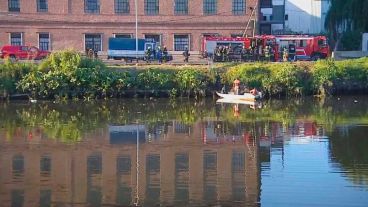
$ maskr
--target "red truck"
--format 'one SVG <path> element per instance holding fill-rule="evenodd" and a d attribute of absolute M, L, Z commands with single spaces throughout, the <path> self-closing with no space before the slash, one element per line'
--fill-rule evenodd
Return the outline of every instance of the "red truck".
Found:
<path fill-rule="evenodd" d="M 276 38 L 276 42 L 279 46 L 279 51 L 283 51 L 282 50 L 281 48 L 286 47 L 287 49 L 290 45 L 294 45 L 295 49 L 296 49 L 295 60 L 313 60 L 324 59 L 330 56 L 330 49 L 327 42 L 327 38 L 324 36 L 297 35 L 276 35 L 275 38 Z"/>
<path fill-rule="evenodd" d="M 32 46 L 20 46 L 8 45 L 4 45 L 0 51 L 0 58 L 8 58 L 12 60 L 26 59 L 31 60 L 37 60 L 45 58 L 50 54 L 50 52 L 41 50 L 36 47 Z"/>

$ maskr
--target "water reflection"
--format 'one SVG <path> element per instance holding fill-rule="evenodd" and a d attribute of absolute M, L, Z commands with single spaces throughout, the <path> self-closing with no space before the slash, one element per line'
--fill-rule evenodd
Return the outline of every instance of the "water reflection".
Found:
<path fill-rule="evenodd" d="M 365 136 L 368 131 L 367 125 L 368 109 L 359 106 L 349 109 L 344 101 L 335 105 L 333 101 L 319 102 L 268 102 L 256 111 L 246 106 L 239 105 L 238 115 L 234 116 L 232 104 L 216 104 L 212 101 L 196 103 L 189 102 L 173 103 L 165 101 L 153 103 L 119 103 L 113 102 L 90 104 L 82 107 L 74 104 L 67 105 L 43 104 L 29 106 L 23 103 L 0 106 L 0 115 L 7 115 L 1 120 L 0 141 L 0 203 L 5 206 L 132 206 L 136 204 L 140 206 L 263 206 L 287 205 L 294 202 L 291 197 L 281 195 L 293 196 L 291 180 L 300 185 L 296 190 L 304 191 L 300 186 L 321 185 L 307 180 L 324 175 L 324 179 L 331 187 L 323 191 L 331 191 L 332 195 L 339 196 L 334 190 L 340 188 L 346 193 L 340 204 L 354 203 L 358 206 L 367 204 L 367 199 L 353 199 L 357 196 L 367 196 L 368 179 L 368 157 L 366 152 L 368 141 Z M 301 200 L 300 205 L 325 204 L 324 197 L 316 201 Z M 304 192 L 308 198 L 319 197 L 311 192 Z M 322 163 L 324 153 L 328 154 L 328 160 Z M 288 176 L 288 182 L 281 179 Z M 358 192 L 353 189 L 364 189 Z M 273 183 L 276 179 L 281 182 Z"/>

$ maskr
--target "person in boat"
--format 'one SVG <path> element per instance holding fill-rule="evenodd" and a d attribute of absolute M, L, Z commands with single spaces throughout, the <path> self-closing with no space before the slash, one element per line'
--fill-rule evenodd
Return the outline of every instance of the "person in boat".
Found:
<path fill-rule="evenodd" d="M 258 95 L 258 90 L 256 88 L 252 88 L 254 89 L 250 90 L 250 93 L 255 96 Z"/>
<path fill-rule="evenodd" d="M 236 78 L 233 83 L 233 87 L 234 93 L 235 95 L 239 95 L 240 84 L 240 80 L 237 78 Z"/>
<path fill-rule="evenodd" d="M 236 103 L 233 107 L 234 117 L 239 117 L 240 115 L 239 105 L 237 104 Z"/>
<path fill-rule="evenodd" d="M 221 89 L 221 93 L 224 94 L 228 91 L 226 91 L 226 86 L 224 84 L 223 87 Z"/>

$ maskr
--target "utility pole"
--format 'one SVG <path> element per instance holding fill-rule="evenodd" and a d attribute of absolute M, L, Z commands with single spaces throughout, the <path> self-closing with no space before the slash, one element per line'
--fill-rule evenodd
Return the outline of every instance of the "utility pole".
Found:
<path fill-rule="evenodd" d="M 135 0 L 135 29 L 136 45 L 136 59 L 138 63 L 138 2 L 139 1 Z"/>
<path fill-rule="evenodd" d="M 283 11 L 284 9 L 283 14 L 283 34 L 285 34 L 285 23 L 286 9 L 286 0 L 284 0 L 283 3 Z"/>

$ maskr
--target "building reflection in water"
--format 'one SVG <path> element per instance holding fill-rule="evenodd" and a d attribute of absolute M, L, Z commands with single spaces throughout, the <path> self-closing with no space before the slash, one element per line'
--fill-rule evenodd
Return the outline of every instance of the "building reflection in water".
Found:
<path fill-rule="evenodd" d="M 190 206 L 223 204 L 234 206 L 259 206 L 260 180 L 259 141 L 253 138 L 253 133 L 247 123 L 232 126 L 225 122 L 213 121 L 205 121 L 190 125 L 174 121 L 149 126 L 132 124 L 120 126 L 112 125 L 85 135 L 82 142 L 73 144 L 66 144 L 45 138 L 42 134 L 29 140 L 24 132 L 8 142 L 1 134 L 0 145 L 0 174 L 0 201 L 3 206 L 71 206 L 101 206 L 105 205 L 114 206 L 130 206 L 137 202 L 141 206 L 169 205 L 174 206 Z M 138 160 L 137 159 L 137 135 L 139 143 Z M 139 182 L 137 186 L 137 166 Z"/>

